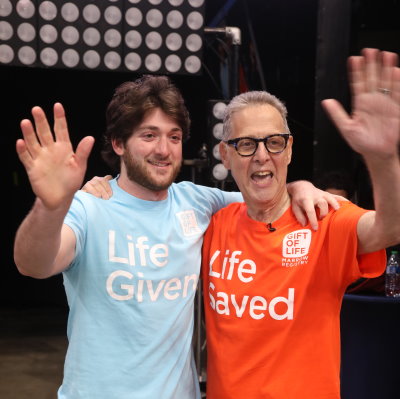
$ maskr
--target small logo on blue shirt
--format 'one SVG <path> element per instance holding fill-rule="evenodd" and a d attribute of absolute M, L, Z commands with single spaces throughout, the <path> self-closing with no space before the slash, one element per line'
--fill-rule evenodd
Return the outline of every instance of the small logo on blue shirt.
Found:
<path fill-rule="evenodd" d="M 199 228 L 198 224 L 194 210 L 189 210 L 185 211 L 179 212 L 175 215 L 178 217 L 184 236 L 188 237 L 197 235 L 201 233 L 201 229 Z"/>

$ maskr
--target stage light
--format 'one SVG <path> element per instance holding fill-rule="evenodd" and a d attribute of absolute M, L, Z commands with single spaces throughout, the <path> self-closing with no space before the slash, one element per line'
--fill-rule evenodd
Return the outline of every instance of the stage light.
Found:
<path fill-rule="evenodd" d="M 11 14 L 12 10 L 12 5 L 10 1 L 8 0 L 1 0 L 0 3 L 0 17 L 5 17 Z"/>
<path fill-rule="evenodd" d="M 199 12 L 195 11 L 189 14 L 187 18 L 187 24 L 191 29 L 196 30 L 200 29 L 200 28 L 203 24 L 203 18 L 201 14 Z"/>
<path fill-rule="evenodd" d="M 223 120 L 223 118 L 226 107 L 227 106 L 225 101 L 216 101 L 212 107 L 212 113 L 215 118 L 221 120 Z"/>
<path fill-rule="evenodd" d="M 113 70 L 119 68 L 121 64 L 121 58 L 119 54 L 117 52 L 113 51 L 110 51 L 105 55 L 104 60 L 105 65 L 108 69 Z"/>
<path fill-rule="evenodd" d="M 66 44 L 71 46 L 75 45 L 78 42 L 80 37 L 79 32 L 75 27 L 71 26 L 65 26 L 67 27 L 63 28 L 61 33 L 62 39 Z"/>
<path fill-rule="evenodd" d="M 99 43 L 101 39 L 101 36 L 99 31 L 95 28 L 89 27 L 83 32 L 83 39 L 84 43 L 88 46 L 97 46 Z"/>
<path fill-rule="evenodd" d="M 138 8 L 132 7 L 132 8 L 127 9 L 125 19 L 128 25 L 134 27 L 135 27 L 141 24 L 143 18 L 143 14 L 142 13 Z"/>
<path fill-rule="evenodd" d="M 56 17 L 57 13 L 57 8 L 53 2 L 49 1 L 44 1 L 40 4 L 39 9 L 39 13 L 41 17 L 45 20 L 50 21 L 54 19 Z"/>
<path fill-rule="evenodd" d="M 162 13 L 159 10 L 155 9 L 151 9 L 146 15 L 146 21 L 149 26 L 153 28 L 157 28 L 161 25 L 163 21 L 163 17 Z"/>
<path fill-rule="evenodd" d="M 218 122 L 213 126 L 212 133 L 213 137 L 217 139 L 218 140 L 222 140 L 223 132 L 223 124 L 222 122 Z"/>
<path fill-rule="evenodd" d="M 17 30 L 17 34 L 20 39 L 25 42 L 30 42 L 35 39 L 36 34 L 36 30 L 35 29 L 31 24 L 27 23 L 23 23 L 18 26 Z"/>
<path fill-rule="evenodd" d="M 63 18 L 66 22 L 72 23 L 76 21 L 79 17 L 79 8 L 74 4 L 70 2 L 68 2 L 61 7 L 61 14 Z"/>
<path fill-rule="evenodd" d="M 32 18 L 35 12 L 35 7 L 32 1 L 26 0 L 19 0 L 16 5 L 16 9 L 17 13 L 21 18 L 27 19 Z"/>
<path fill-rule="evenodd" d="M 202 7 L 204 4 L 205 0 L 189 0 L 189 3 L 192 7 L 197 8 Z"/>
<path fill-rule="evenodd" d="M 182 45 L 182 37 L 178 34 L 174 32 L 168 35 L 166 39 L 166 45 L 168 49 L 172 51 L 176 51 L 180 49 Z"/>
<path fill-rule="evenodd" d="M 176 6 L 176 7 L 181 5 L 183 2 L 183 0 L 169 0 L 169 3 L 174 6 Z"/>
<path fill-rule="evenodd" d="M 55 65 L 57 63 L 58 59 L 58 53 L 52 48 L 49 47 L 42 49 L 40 53 L 40 59 L 42 63 L 46 66 L 51 67 Z"/>
<path fill-rule="evenodd" d="M 187 48 L 191 51 L 194 52 L 199 51 L 202 45 L 202 40 L 200 36 L 196 34 L 192 34 L 188 36 L 185 43 Z"/>
<path fill-rule="evenodd" d="M 51 25 L 50 24 L 46 24 L 41 27 L 39 33 L 40 37 L 42 41 L 48 44 L 50 44 L 54 43 L 57 39 L 58 35 L 58 31 Z"/>
<path fill-rule="evenodd" d="M 100 64 L 101 60 L 99 55 L 96 51 L 92 50 L 89 50 L 84 53 L 83 59 L 84 65 L 88 68 L 93 69 L 97 68 Z"/>
<path fill-rule="evenodd" d="M 227 179 L 229 173 L 222 163 L 217 163 L 219 164 L 215 164 L 212 169 L 212 175 L 213 179 L 219 182 L 223 181 Z"/>
<path fill-rule="evenodd" d="M 159 70 L 161 66 L 162 62 L 160 57 L 156 54 L 150 54 L 146 56 L 145 61 L 145 65 L 148 71 L 149 70 L 151 72 L 155 72 Z"/>
<path fill-rule="evenodd" d="M 111 48 L 112 48 L 116 47 L 120 45 L 122 40 L 122 37 L 119 31 L 115 29 L 109 29 L 105 32 L 104 39 L 105 43 Z"/>
<path fill-rule="evenodd" d="M 124 61 L 125 65 L 128 69 L 132 71 L 136 71 L 140 69 L 141 67 L 142 62 L 141 58 L 138 54 L 134 53 L 129 53 L 131 54 L 126 55 Z"/>
<path fill-rule="evenodd" d="M 173 54 L 166 57 L 165 66 L 167 70 L 171 73 L 175 73 L 180 69 L 181 65 L 181 61 L 179 57 Z"/>
<path fill-rule="evenodd" d="M 101 14 L 101 13 L 98 6 L 94 4 L 87 4 L 83 9 L 83 13 L 82 13 L 84 20 L 88 23 L 92 24 L 96 23 L 100 20 Z"/>
<path fill-rule="evenodd" d="M 150 32 L 146 35 L 145 42 L 148 48 L 152 50 L 157 50 L 161 47 L 162 43 L 162 39 L 161 35 L 157 32 L 151 31 L 153 32 Z"/>
<path fill-rule="evenodd" d="M 189 56 L 185 61 L 185 68 L 189 73 L 194 74 L 198 73 L 201 67 L 201 63 L 200 59 L 196 56 Z"/>
<path fill-rule="evenodd" d="M 73 68 L 77 66 L 79 62 L 79 55 L 77 51 L 73 49 L 66 49 L 62 54 L 62 60 L 65 65 L 70 68 Z"/>
<path fill-rule="evenodd" d="M 37 67 L 43 67 L 135 71 L 143 73 L 160 73 L 197 74 L 201 73 L 203 42 L 204 0 L 105 0 L 101 1 L 91 0 L 15 0 L 0 0 L 0 63 L 4 64 Z"/>
<path fill-rule="evenodd" d="M 139 32 L 135 30 L 130 30 L 125 36 L 125 43 L 129 48 L 134 49 L 138 48 L 141 45 L 142 41 L 142 36 Z"/>
<path fill-rule="evenodd" d="M 18 51 L 18 58 L 21 63 L 28 66 L 33 65 L 36 60 L 36 53 L 32 47 L 26 46 L 22 46 Z"/>
<path fill-rule="evenodd" d="M 5 21 L 1 21 L 0 24 L 0 39 L 3 40 L 8 40 L 12 37 L 13 33 L 13 28 L 10 23 Z"/>
<path fill-rule="evenodd" d="M 173 29 L 177 29 L 181 27 L 183 23 L 183 18 L 182 13 L 176 10 L 172 10 L 174 11 L 169 12 L 167 16 L 167 23 L 169 27 Z"/>
<path fill-rule="evenodd" d="M 122 19 L 122 13 L 120 9 L 115 6 L 110 6 L 105 10 L 104 17 L 107 23 L 109 23 L 111 25 L 115 25 L 119 23 Z"/>

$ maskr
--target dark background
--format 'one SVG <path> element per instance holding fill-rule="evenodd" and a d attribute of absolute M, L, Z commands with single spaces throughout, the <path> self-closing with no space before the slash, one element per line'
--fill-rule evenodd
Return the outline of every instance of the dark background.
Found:
<path fill-rule="evenodd" d="M 371 206 L 369 182 L 361 160 L 351 152 L 322 112 L 319 103 L 322 98 L 335 97 L 348 107 L 348 97 L 345 62 L 348 55 L 357 54 L 362 47 L 375 47 L 400 53 L 400 0 L 319 0 L 255 0 L 239 1 L 206 0 L 205 26 L 217 19 L 219 26 L 236 26 L 241 29 L 243 42 L 240 48 L 240 57 L 245 83 L 249 89 L 266 89 L 284 100 L 288 108 L 290 129 L 294 135 L 294 156 L 289 171 L 289 180 L 305 179 L 312 180 L 320 174 L 332 169 L 344 168 L 352 174 L 362 206 Z M 4 153 L 3 198 L 4 215 L 1 241 L 3 270 L 0 285 L 1 304 L 14 306 L 64 304 L 65 300 L 61 276 L 56 276 L 46 280 L 35 280 L 18 274 L 12 259 L 12 246 L 16 229 L 32 205 L 34 198 L 24 169 L 15 153 L 15 140 L 20 137 L 19 120 L 30 117 L 31 106 L 40 105 L 50 114 L 54 102 L 62 102 L 66 110 L 72 140 L 75 146 L 84 135 L 93 135 L 97 140 L 88 165 L 86 180 L 96 175 L 100 176 L 111 173 L 100 157 L 101 137 L 104 130 L 104 112 L 115 87 L 125 81 L 134 79 L 139 76 L 131 73 L 72 70 L 62 70 L 7 66 L 1 65 L 0 70 L 2 104 L 1 121 Z M 197 158 L 200 147 L 208 141 L 207 116 L 207 100 L 224 98 L 219 69 L 221 52 L 229 53 L 229 47 L 224 46 L 214 37 L 206 36 L 204 46 L 203 73 L 199 76 L 170 76 L 183 93 L 192 119 L 191 139 L 184 145 L 184 159 Z M 212 185 L 208 169 L 196 170 L 195 179 L 197 183 Z M 178 180 L 193 180 L 193 170 L 185 165 Z M 223 7 L 229 3 L 233 6 L 220 18 L 216 18 Z M 258 55 L 260 62 L 254 62 L 254 54 Z"/>

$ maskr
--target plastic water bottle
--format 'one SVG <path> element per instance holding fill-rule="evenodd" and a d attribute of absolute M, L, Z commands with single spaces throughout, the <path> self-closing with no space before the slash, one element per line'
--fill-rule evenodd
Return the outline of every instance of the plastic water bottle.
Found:
<path fill-rule="evenodd" d="M 385 292 L 387 297 L 400 297 L 400 260 L 398 251 L 393 250 L 387 262 L 385 280 Z"/>

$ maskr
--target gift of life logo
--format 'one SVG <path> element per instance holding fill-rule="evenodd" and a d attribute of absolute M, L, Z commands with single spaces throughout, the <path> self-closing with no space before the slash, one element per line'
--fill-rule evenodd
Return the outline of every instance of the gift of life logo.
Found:
<path fill-rule="evenodd" d="M 282 266 L 297 266 L 304 263 L 307 263 L 308 259 L 308 255 L 311 242 L 312 232 L 308 229 L 300 229 L 287 234 L 283 239 L 282 248 Z"/>

